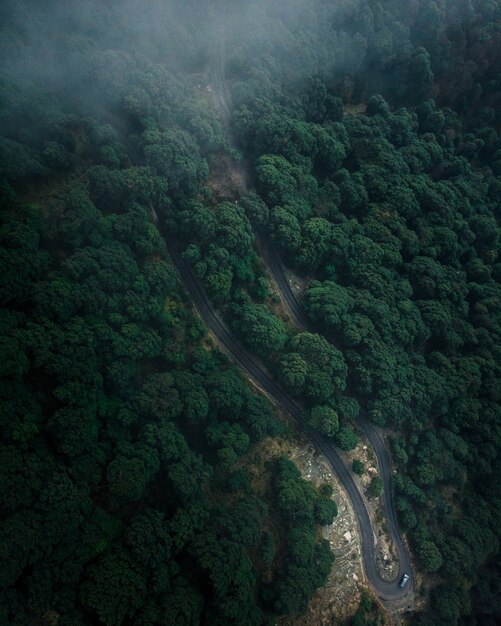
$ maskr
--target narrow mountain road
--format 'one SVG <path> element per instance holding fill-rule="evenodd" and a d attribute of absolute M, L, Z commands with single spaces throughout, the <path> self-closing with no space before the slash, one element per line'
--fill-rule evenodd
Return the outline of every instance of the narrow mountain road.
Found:
<path fill-rule="evenodd" d="M 302 306 L 293 292 L 285 275 L 282 261 L 274 245 L 263 232 L 256 232 L 257 245 L 262 258 L 271 275 L 280 295 L 282 303 L 289 314 L 293 322 L 299 329 L 309 332 L 316 332 L 313 323 L 307 315 Z"/>
<path fill-rule="evenodd" d="M 301 425 L 302 410 L 296 403 L 256 362 L 252 356 L 245 350 L 217 315 L 202 285 L 189 264 L 182 256 L 179 242 L 171 235 L 165 232 L 156 222 L 165 240 L 172 259 L 179 272 L 181 280 L 203 320 L 240 367 L 244 370 L 249 377 Z M 409 589 L 401 590 L 397 582 L 387 583 L 380 578 L 377 570 L 375 548 L 376 541 L 371 522 L 364 502 L 348 468 L 331 444 L 317 432 L 305 429 L 305 433 L 328 460 L 341 481 L 351 501 L 358 522 L 361 539 L 361 548 L 366 576 L 381 599 L 388 601 L 400 599 Z"/>
<path fill-rule="evenodd" d="M 369 420 L 362 410 L 358 420 L 359 425 L 366 435 L 376 454 L 383 484 L 382 499 L 389 533 L 394 544 L 399 564 L 398 576 L 391 582 L 382 581 L 376 565 L 375 536 L 365 504 L 349 470 L 330 442 L 314 431 L 306 433 L 316 446 L 328 459 L 341 481 L 350 498 L 358 520 L 361 538 L 361 546 L 365 572 L 375 592 L 385 601 L 403 599 L 413 588 L 412 563 L 399 529 L 393 496 L 391 458 L 382 433 Z M 249 376 L 298 421 L 301 417 L 301 411 L 297 405 L 253 360 L 216 316 L 204 291 L 188 265 L 178 253 L 175 242 L 171 241 L 168 246 L 185 284 L 190 291 L 197 307 L 204 320 Z M 315 331 L 311 321 L 293 292 L 285 275 L 283 265 L 279 255 L 263 233 L 258 233 L 258 247 L 284 303 L 296 326 L 302 330 Z M 224 78 L 225 40 L 225 4 L 214 15 L 216 37 L 212 46 L 210 70 L 215 100 L 230 138 L 231 97 Z M 404 573 L 408 573 L 412 577 L 405 588 L 401 589 L 399 583 Z"/>
<path fill-rule="evenodd" d="M 399 570 L 396 580 L 392 583 L 396 586 L 404 573 L 412 574 L 412 566 L 410 556 L 403 541 L 398 524 L 394 501 L 392 485 L 392 466 L 390 454 L 384 439 L 384 435 L 368 418 L 363 408 L 358 417 L 358 425 L 367 437 L 376 455 L 383 485 L 382 501 L 389 533 L 394 545 L 399 564 Z M 279 292 L 297 328 L 304 331 L 317 332 L 301 304 L 292 290 L 285 274 L 283 265 L 275 247 L 267 242 L 261 241 L 259 247 L 264 252 L 263 257 L 272 276 Z M 411 588 L 411 581 L 402 592 L 403 597 Z M 376 589 L 377 587 L 372 578 L 371 583 Z M 369 578 L 367 563 L 365 569 Z M 380 577 L 376 570 L 376 577 Z"/>

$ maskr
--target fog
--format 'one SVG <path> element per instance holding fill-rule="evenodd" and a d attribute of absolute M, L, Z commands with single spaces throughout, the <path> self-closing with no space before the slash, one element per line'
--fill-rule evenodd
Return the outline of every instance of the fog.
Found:
<path fill-rule="evenodd" d="M 160 64 L 176 76 L 207 76 L 210 58 L 223 37 L 225 55 L 229 71 L 248 71 L 258 68 L 274 79 L 282 72 L 291 77 L 315 74 L 336 62 L 340 65 L 350 64 L 354 53 L 347 34 L 333 32 L 333 15 L 359 3 L 348 3 L 344 0 L 329 3 L 293 0 L 245 2 L 157 0 L 128 0 L 124 2 L 91 0 L 30 2 L 13 0 L 3 3 L 0 15 L 4 27 L 0 37 L 0 55 L 3 73 L 42 83 L 45 87 L 65 93 L 75 101 L 88 101 L 90 91 L 95 95 L 103 73 L 108 75 L 111 68 L 117 83 L 127 80 L 127 75 L 140 64 Z M 102 98 L 108 99 L 105 88 Z"/>
<path fill-rule="evenodd" d="M 0 328 L 0 418 L 1 625 L 266 625 L 305 618 L 310 624 L 383 623 L 375 596 L 398 601 L 413 624 L 482 624 L 499 610 L 497 570 L 488 563 L 497 550 L 501 432 L 499 406 L 499 208 L 501 204 L 501 7 L 497 0 L 0 0 Z M 286 457 L 301 432 L 296 460 L 306 461 L 305 436 L 325 452 L 353 504 L 353 539 L 335 562 L 328 544 L 345 546 L 346 515 L 339 524 L 324 461 L 312 485 Z M 388 562 L 367 539 L 384 531 Z M 427 598 L 425 615 L 411 618 L 412 598 Z M 362 577 L 376 596 L 362 595 L 361 609 L 353 616 Z M 357 462 L 344 467 L 335 445 Z M 378 459 L 379 477 L 363 468 Z M 412 560 L 401 539 L 399 530 L 408 534 Z M 404 572 L 411 576 L 405 590 L 399 584 Z M 358 453 L 370 443 L 376 456 Z"/>
<path fill-rule="evenodd" d="M 17 81 L 34 82 L 39 86 L 54 91 L 73 108 L 83 113 L 121 106 L 125 97 L 132 97 L 130 85 L 137 91 L 137 73 L 141 74 L 140 82 L 148 81 L 147 72 L 162 73 L 162 89 L 174 99 L 179 87 L 213 89 L 215 66 L 226 81 L 225 88 L 237 95 L 242 93 L 241 81 L 257 95 L 274 95 L 284 82 L 300 85 L 310 76 L 319 76 L 326 85 L 347 101 L 360 102 L 371 93 L 383 93 L 387 98 L 400 97 L 409 76 L 431 74 L 448 50 L 437 48 L 434 59 L 422 46 L 433 40 L 437 41 L 447 22 L 459 28 L 469 19 L 469 3 L 441 0 L 407 4 L 391 0 L 384 5 L 370 0 L 253 0 L 148 0 L 103 1 L 97 0 L 47 0 L 40 2 L 9 0 L 1 4 L 0 17 L 4 27 L 0 34 L 0 58 L 3 73 Z M 472 89 L 470 72 L 458 72 L 452 79 L 456 90 Z M 417 27 L 411 36 L 411 23 Z"/>
<path fill-rule="evenodd" d="M 61 81 L 69 80 L 75 82 L 79 72 L 85 73 L 87 68 L 79 64 L 83 57 L 106 53 L 110 57 L 108 61 L 117 64 L 117 71 L 127 71 L 120 67 L 120 58 L 133 66 L 135 61 L 147 58 L 150 62 L 166 64 L 170 68 L 180 71 L 194 64 L 197 43 L 195 35 L 189 31 L 190 24 L 182 9 L 187 5 L 176 1 L 143 3 L 137 0 L 125 2 L 100 2 L 95 0 L 79 2 L 63 2 L 55 0 L 51 2 L 32 3 L 28 2 L 7 2 L 2 9 L 2 22 L 7 25 L 2 34 L 1 49 L 2 66 L 5 71 L 22 73 L 25 77 L 50 81 L 54 87 Z M 207 21 L 201 20 L 202 27 Z"/>

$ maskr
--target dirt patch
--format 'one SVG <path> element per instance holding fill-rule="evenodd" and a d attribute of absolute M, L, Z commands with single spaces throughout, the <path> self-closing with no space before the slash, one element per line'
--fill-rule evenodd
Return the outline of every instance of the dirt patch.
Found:
<path fill-rule="evenodd" d="M 344 107 L 344 111 L 345 115 L 360 115 L 365 113 L 366 111 L 366 104 L 364 103 L 360 103 L 356 104 L 345 104 Z"/>
<path fill-rule="evenodd" d="M 305 294 L 312 279 L 312 277 L 302 277 L 296 274 L 289 269 L 284 266 L 284 273 L 292 291 L 298 300 L 301 301 Z"/>
<path fill-rule="evenodd" d="M 238 201 L 246 192 L 246 182 L 244 170 L 236 164 L 230 156 L 224 152 L 220 152 L 215 157 L 210 167 L 210 172 L 207 184 L 212 192 L 213 199 L 217 202 L 228 201 Z"/>
<path fill-rule="evenodd" d="M 259 239 L 255 238 L 255 248 L 260 259 L 262 269 L 268 281 L 268 288 L 269 294 L 265 302 L 266 305 L 274 315 L 280 318 L 288 325 L 294 327 L 295 323 L 293 318 L 284 303 L 281 292 L 278 288 L 273 275 L 268 266 L 263 259 L 263 253 Z"/>

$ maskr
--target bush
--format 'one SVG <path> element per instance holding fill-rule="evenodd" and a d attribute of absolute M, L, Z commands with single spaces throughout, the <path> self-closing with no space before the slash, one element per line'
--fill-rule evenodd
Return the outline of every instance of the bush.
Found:
<path fill-rule="evenodd" d="M 357 459 L 355 459 L 352 464 L 352 471 L 356 474 L 360 476 L 364 474 L 365 472 L 365 467 L 364 463 Z"/>

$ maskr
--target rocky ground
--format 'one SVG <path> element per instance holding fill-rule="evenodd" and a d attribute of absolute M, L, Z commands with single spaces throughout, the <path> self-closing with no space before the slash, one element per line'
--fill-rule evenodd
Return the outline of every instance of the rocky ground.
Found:
<path fill-rule="evenodd" d="M 294 427 L 286 415 L 281 416 L 294 432 L 293 437 L 281 437 L 265 440 L 255 447 L 245 462 L 246 469 L 252 477 L 253 486 L 258 492 L 265 487 L 261 468 L 270 460 L 281 455 L 286 455 L 297 464 L 303 477 L 317 486 L 327 483 L 333 487 L 333 497 L 338 507 L 338 514 L 333 524 L 322 528 L 322 536 L 329 542 L 335 556 L 335 561 L 326 585 L 317 592 L 310 603 L 307 611 L 303 616 L 278 620 L 285 626 L 325 626 L 343 622 L 354 614 L 358 606 L 362 589 L 368 591 L 363 572 L 357 523 L 349 501 L 341 485 L 328 462 Z"/>
<path fill-rule="evenodd" d="M 284 267 L 284 272 L 292 291 L 296 297 L 299 301 L 303 298 L 310 282 L 312 281 L 311 277 L 302 277 L 296 274 L 289 269 Z"/>
<path fill-rule="evenodd" d="M 377 461 L 373 450 L 369 443 L 362 433 L 359 443 L 354 450 L 342 454 L 349 467 L 355 459 L 360 460 L 365 466 L 365 472 L 362 476 L 352 475 L 363 496 L 377 536 L 377 562 L 379 571 L 382 578 L 389 581 L 394 579 L 398 571 L 398 562 L 395 554 L 394 547 L 386 528 L 383 508 L 380 498 L 370 499 L 365 495 L 371 481 L 374 476 L 378 476 L 379 472 Z"/>
<path fill-rule="evenodd" d="M 301 471 L 302 475 L 317 486 L 328 483 L 332 486 L 334 499 L 338 507 L 338 515 L 332 525 L 323 527 L 322 532 L 323 537 L 328 540 L 335 557 L 335 561 L 326 585 L 317 592 L 310 603 L 307 612 L 300 617 L 283 619 L 281 624 L 293 626 L 325 626 L 339 623 L 349 618 L 356 612 L 362 589 L 367 589 L 363 572 L 357 523 L 350 503 L 340 483 L 326 459 L 318 453 L 309 442 L 301 441 L 294 444 L 289 454 Z"/>

